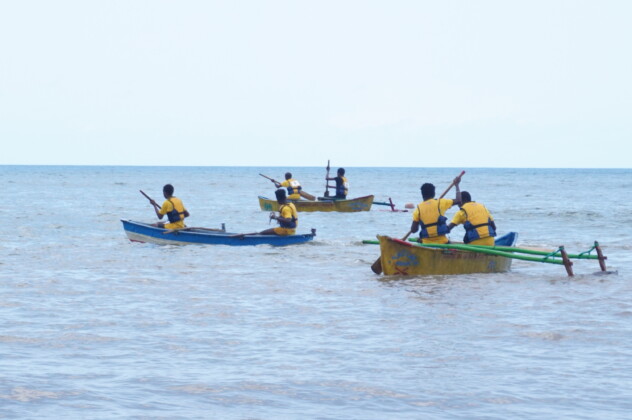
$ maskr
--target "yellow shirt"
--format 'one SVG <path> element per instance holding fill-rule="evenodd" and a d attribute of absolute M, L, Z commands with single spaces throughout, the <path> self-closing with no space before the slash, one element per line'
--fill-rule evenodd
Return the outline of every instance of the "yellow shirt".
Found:
<path fill-rule="evenodd" d="M 288 199 L 296 200 L 300 200 L 301 197 L 300 192 L 301 186 L 299 182 L 299 181 L 293 179 L 289 179 L 284 181 L 279 185 L 288 189 Z M 290 190 L 292 190 L 292 193 L 290 193 Z"/>
<path fill-rule="evenodd" d="M 464 224 L 468 221 L 473 225 L 483 224 L 494 220 L 491 214 L 484 205 L 472 201 L 462 205 L 460 210 L 455 214 L 451 222 L 452 224 L 457 225 Z M 476 228 L 479 238 L 469 243 L 475 245 L 484 245 L 493 246 L 495 242 L 494 238 L 490 235 L 489 226 L 481 226 Z"/>
<path fill-rule="evenodd" d="M 174 205 L 180 216 L 180 221 L 173 223 L 165 223 L 164 227 L 167 229 L 175 229 L 182 228 L 186 227 L 184 221 L 184 216 L 185 208 L 182 202 L 178 197 L 172 197 L 165 201 L 159 211 L 159 214 L 166 215 L 174 209 Z"/>
<path fill-rule="evenodd" d="M 274 228 L 275 233 L 282 236 L 291 235 L 295 234 L 296 228 L 298 225 L 298 214 L 295 205 L 292 203 L 288 203 L 284 205 L 283 204 L 280 213 L 280 217 L 291 219 L 295 220 L 295 225 L 293 228 L 285 227 L 279 226 L 281 227 Z"/>
<path fill-rule="evenodd" d="M 426 224 L 437 223 L 435 216 L 438 209 L 439 215 L 444 216 L 446 211 L 453 206 L 455 200 L 449 199 L 429 199 L 419 204 L 413 213 L 412 220 L 421 224 L 422 220 L 422 215 L 433 214 L 433 220 L 424 220 L 423 223 Z M 422 238 L 422 243 L 431 243 L 444 244 L 450 242 L 446 235 L 437 235 L 437 226 L 435 225 L 427 228 L 429 236 L 428 238 Z"/>

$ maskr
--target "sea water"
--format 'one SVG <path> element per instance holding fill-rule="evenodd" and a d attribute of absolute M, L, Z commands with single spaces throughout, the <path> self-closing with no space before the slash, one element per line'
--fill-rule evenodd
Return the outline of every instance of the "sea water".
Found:
<path fill-rule="evenodd" d="M 467 169 L 460 186 L 492 211 L 500 234 L 519 232 L 518 246 L 564 247 L 571 253 L 586 251 L 598 240 L 607 256 L 608 274 L 601 274 L 596 260 L 576 261 L 574 277 L 568 277 L 562 266 L 515 260 L 510 273 L 450 276 L 378 277 L 369 268 L 379 255 L 379 246 L 361 244 L 381 233 L 401 238 L 410 228 L 411 212 L 391 212 L 382 205 L 362 213 L 300 213 L 298 232 L 318 231 L 313 243 L 286 247 L 175 246 L 132 243 L 125 236 L 120 219 L 154 222 L 156 217 L 140 188 L 160 203 L 163 184 L 172 183 L 191 215 L 186 224 L 244 233 L 270 228 L 268 213 L 260 210 L 257 195 L 274 197 L 274 186 L 259 173 L 281 180 L 288 169 L 313 196 L 325 194 L 325 168 L 211 167 L 94 167 L 0 166 L 0 182 L 3 188 L 0 256 L 0 418 L 331 419 L 630 419 L 632 415 L 632 212 L 632 170 L 562 169 Z M 462 168 L 347 168 L 351 197 L 374 194 L 377 202 L 392 199 L 398 209 L 421 200 L 419 185 L 432 181 L 441 194 Z M 461 240 L 462 227 L 456 228 L 452 239 Z"/>

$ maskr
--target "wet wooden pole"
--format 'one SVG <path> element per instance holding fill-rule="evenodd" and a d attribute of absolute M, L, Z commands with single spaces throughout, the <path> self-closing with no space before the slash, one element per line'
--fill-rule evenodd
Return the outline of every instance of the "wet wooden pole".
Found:
<path fill-rule="evenodd" d="M 560 253 L 562 257 L 563 263 L 566 269 L 567 273 L 569 277 L 573 277 L 574 276 L 572 268 L 573 263 L 569 258 L 564 248 L 564 246 L 560 246 L 559 249 Z"/>
<path fill-rule="evenodd" d="M 595 249 L 597 253 L 599 263 L 601 271 L 605 272 L 606 270 L 606 266 L 605 261 L 608 257 L 604 256 L 598 242 L 596 240 L 595 242 Z"/>

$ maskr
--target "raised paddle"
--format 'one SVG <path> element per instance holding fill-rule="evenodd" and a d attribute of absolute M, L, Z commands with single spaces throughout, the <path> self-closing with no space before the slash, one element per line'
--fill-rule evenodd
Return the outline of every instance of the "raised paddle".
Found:
<path fill-rule="evenodd" d="M 328 181 L 330 169 L 330 160 L 328 160 L 328 163 L 326 169 L 326 190 L 324 194 L 325 197 L 329 197 L 329 190 L 328 192 L 329 186 Z"/>
<path fill-rule="evenodd" d="M 376 274 L 381 274 L 382 272 L 381 255 L 371 266 L 371 270 Z M 440 199 L 444 197 L 450 190 L 454 185 L 454 179 L 448 188 L 447 188 L 439 198 Z M 401 239 L 405 241 L 412 232 L 410 229 L 407 234 Z M 465 171 L 462 171 L 457 178 L 460 179 L 465 173 Z"/>
<path fill-rule="evenodd" d="M 160 210 L 160 206 L 151 198 L 145 193 L 141 190 L 139 190 L 142 195 L 146 197 L 153 206 L 159 210 Z"/>
<path fill-rule="evenodd" d="M 302 190 L 299 193 L 302 197 L 306 199 L 311 201 L 315 201 L 316 199 L 314 196 Z M 267 176 L 260 173 L 259 174 L 259 175 L 273 182 L 277 188 L 281 188 L 281 184 L 277 181 Z"/>

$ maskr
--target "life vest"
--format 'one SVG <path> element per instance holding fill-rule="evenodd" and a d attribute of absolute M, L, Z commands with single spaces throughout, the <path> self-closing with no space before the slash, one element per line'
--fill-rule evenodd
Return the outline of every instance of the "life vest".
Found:
<path fill-rule="evenodd" d="M 336 196 L 342 197 L 346 197 L 348 190 L 349 184 L 345 176 L 339 176 L 339 182 L 337 179 L 336 186 Z"/>
<path fill-rule="evenodd" d="M 288 195 L 300 194 L 302 188 L 299 182 L 299 181 L 293 179 L 289 179 L 285 181 L 288 183 L 287 189 Z"/>
<path fill-rule="evenodd" d="M 424 202 L 418 205 L 418 209 L 421 229 L 420 234 L 420 238 L 428 238 L 446 235 L 448 233 L 447 218 L 441 213 L 440 202 L 441 199 L 433 199 Z M 436 225 L 436 233 L 432 234 L 429 232 L 428 228 Z M 436 207 L 432 203 L 436 202 Z M 428 224 L 424 221 L 430 222 Z M 429 204 L 424 205 L 425 203 Z"/>
<path fill-rule="evenodd" d="M 488 237 L 495 237 L 496 233 L 491 224 L 490 214 L 484 205 L 474 202 L 469 202 L 462 205 L 461 209 L 465 213 L 466 219 L 464 226 L 466 232 L 464 238 L 464 243 L 469 243 L 475 240 Z"/>
<path fill-rule="evenodd" d="M 168 200 L 172 205 L 173 209 L 170 211 L 166 213 L 168 219 L 170 223 L 175 223 L 180 221 L 184 219 L 184 206 L 183 206 L 181 201 L 179 200 L 176 201 L 182 209 L 182 211 L 179 211 L 174 203 L 171 199 Z M 171 197 L 174 198 L 176 197 Z"/>
<path fill-rule="evenodd" d="M 293 204 L 282 204 L 279 208 L 279 214 L 280 216 L 285 218 L 285 216 L 283 216 L 283 212 L 284 208 L 288 207 L 290 209 L 291 213 L 291 221 L 288 222 L 279 220 L 279 225 L 284 228 L 295 229 L 297 226 L 297 222 L 298 220 L 295 208 Z"/>

